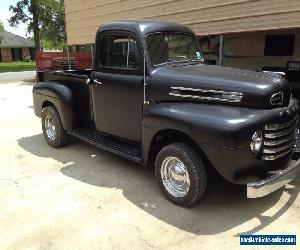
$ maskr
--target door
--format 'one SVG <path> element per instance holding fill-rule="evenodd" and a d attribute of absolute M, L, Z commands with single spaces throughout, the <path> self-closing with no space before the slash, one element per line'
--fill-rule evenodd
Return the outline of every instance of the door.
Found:
<path fill-rule="evenodd" d="M 20 53 L 20 49 L 18 48 L 13 48 L 11 49 L 12 53 L 12 60 L 15 61 L 21 61 L 22 59 L 21 55 L 22 56 Z"/>
<path fill-rule="evenodd" d="M 94 115 L 94 119 L 97 130 L 134 141 L 140 141 L 141 137 L 143 98 L 143 68 L 141 54 L 141 48 L 136 38 L 132 33 L 119 31 L 120 32 L 103 32 L 99 38 L 97 44 L 95 64 L 92 80 L 92 91 Z"/>

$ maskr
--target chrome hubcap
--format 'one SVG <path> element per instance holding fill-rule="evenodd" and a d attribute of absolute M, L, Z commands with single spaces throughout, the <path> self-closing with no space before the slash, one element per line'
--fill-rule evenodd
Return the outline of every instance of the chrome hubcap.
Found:
<path fill-rule="evenodd" d="M 53 141 L 54 139 L 55 141 L 56 135 L 56 130 L 55 125 L 50 115 L 47 115 L 45 118 L 45 131 L 48 138 Z"/>
<path fill-rule="evenodd" d="M 177 197 L 183 197 L 188 193 L 190 185 L 190 180 L 187 168 L 186 167 L 177 157 L 169 157 L 165 158 L 162 164 L 161 171 L 161 175 L 163 184 L 166 189 L 172 196 Z"/>

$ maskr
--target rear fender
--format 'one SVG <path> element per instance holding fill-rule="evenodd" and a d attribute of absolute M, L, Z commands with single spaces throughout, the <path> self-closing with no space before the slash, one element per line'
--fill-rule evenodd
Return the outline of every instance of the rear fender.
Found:
<path fill-rule="evenodd" d="M 55 106 L 61 118 L 64 129 L 71 130 L 74 126 L 75 121 L 74 112 L 73 108 L 74 98 L 72 90 L 68 87 L 59 82 L 41 82 L 34 85 L 33 90 L 33 97 L 34 111 L 37 117 L 41 117 L 42 113 L 42 109 L 47 106 Z"/>

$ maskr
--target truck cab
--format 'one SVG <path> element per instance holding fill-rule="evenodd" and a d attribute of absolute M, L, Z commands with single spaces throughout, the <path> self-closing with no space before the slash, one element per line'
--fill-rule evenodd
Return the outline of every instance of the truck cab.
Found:
<path fill-rule="evenodd" d="M 264 196 L 286 185 L 298 175 L 300 163 L 295 154 L 296 144 L 298 136 L 298 102 L 292 98 L 289 82 L 277 75 L 222 67 L 205 64 L 196 36 L 190 28 L 174 23 L 150 21 L 126 21 L 107 24 L 100 27 L 96 34 L 93 70 L 69 71 L 62 70 L 37 72 L 38 82 L 33 88 L 34 113 L 41 118 L 43 133 L 48 144 L 54 147 L 60 147 L 66 145 L 70 136 L 75 136 L 96 146 L 145 165 L 154 166 L 159 187 L 167 198 L 176 204 L 190 207 L 204 196 L 207 184 L 207 175 L 213 168 L 230 183 L 247 186 L 247 197 L 252 198 Z"/>

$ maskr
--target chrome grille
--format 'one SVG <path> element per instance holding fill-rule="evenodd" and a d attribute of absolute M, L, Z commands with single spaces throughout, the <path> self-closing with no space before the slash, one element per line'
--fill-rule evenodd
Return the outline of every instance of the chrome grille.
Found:
<path fill-rule="evenodd" d="M 295 148 L 296 132 L 298 125 L 298 115 L 292 119 L 283 123 L 265 125 L 264 130 L 264 143 L 262 159 L 268 161 L 276 160 L 279 159 L 290 156 L 294 151 Z"/>

